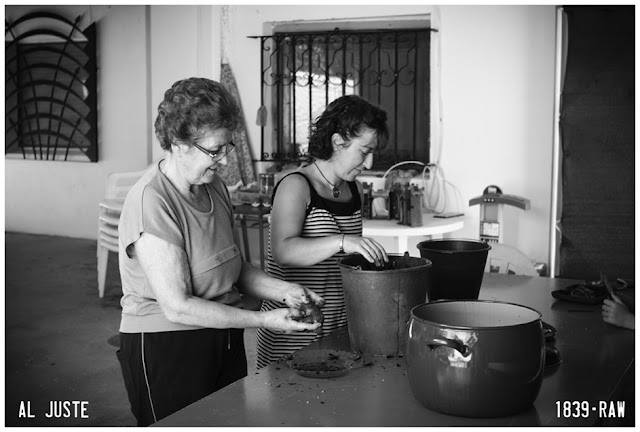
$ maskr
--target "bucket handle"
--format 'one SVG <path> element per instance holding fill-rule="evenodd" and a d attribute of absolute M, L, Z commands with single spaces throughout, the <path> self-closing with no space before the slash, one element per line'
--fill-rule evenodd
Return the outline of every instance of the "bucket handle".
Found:
<path fill-rule="evenodd" d="M 446 338 L 433 338 L 426 341 L 427 346 L 432 350 L 439 347 L 448 347 L 453 349 L 459 352 L 463 357 L 467 357 L 469 354 L 469 347 L 465 345 L 460 341 Z"/>

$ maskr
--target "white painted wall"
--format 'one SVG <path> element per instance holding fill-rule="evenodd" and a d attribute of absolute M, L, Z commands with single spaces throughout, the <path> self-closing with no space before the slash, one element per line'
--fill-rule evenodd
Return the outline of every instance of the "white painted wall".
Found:
<path fill-rule="evenodd" d="M 157 115 L 157 107 L 163 99 L 165 91 L 170 88 L 173 83 L 181 79 L 196 76 L 207 76 L 212 78 L 211 69 L 198 71 L 199 57 L 198 40 L 199 30 L 199 17 L 203 14 L 210 15 L 211 7 L 189 6 L 151 6 L 151 13 L 151 105 L 149 123 L 153 134 L 153 124 Z M 163 152 L 154 135 L 152 150 L 154 161 L 162 156 Z M 208 34 L 209 41 L 213 39 L 211 33 Z"/>
<path fill-rule="evenodd" d="M 465 205 L 465 229 L 455 236 L 478 238 L 480 206 L 468 207 L 469 200 L 482 194 L 485 187 L 492 184 L 500 186 L 505 194 L 519 195 L 531 200 L 531 209 L 527 211 L 504 206 L 504 243 L 514 245 L 533 259 L 548 263 L 552 147 L 553 131 L 555 6 L 444 6 L 441 13 L 442 91 L 444 132 L 441 162 L 448 179 L 460 189 Z"/>
<path fill-rule="evenodd" d="M 505 193 L 519 195 L 531 199 L 531 210 L 526 212 L 513 208 L 505 208 L 505 242 L 515 245 L 533 259 L 548 263 L 552 135 L 553 127 L 553 85 L 555 22 L 554 6 L 360 6 L 301 6 L 241 5 L 228 7 L 229 46 L 226 51 L 239 88 L 253 154 L 259 154 L 259 129 L 253 121 L 260 102 L 259 63 L 259 42 L 246 36 L 267 34 L 269 23 L 310 20 L 382 17 L 431 13 L 438 17 L 433 42 L 440 44 L 441 59 L 440 86 L 442 97 L 442 149 L 438 156 L 447 179 L 458 187 L 461 194 L 466 227 L 456 237 L 478 238 L 479 207 L 467 207 L 470 199 L 481 194 L 488 184 L 498 184 Z M 6 230 L 95 238 L 98 200 L 102 197 L 105 174 L 114 168 L 140 169 L 149 160 L 161 157 L 161 151 L 151 132 L 156 110 L 165 90 L 178 79 L 199 75 L 219 79 L 222 6 L 150 6 L 149 52 L 145 44 L 144 6 L 112 6 L 100 23 L 99 31 L 101 36 L 101 162 L 70 167 L 69 163 L 22 161 L 6 161 Z M 145 58 L 149 58 L 149 77 L 147 82 Z"/>

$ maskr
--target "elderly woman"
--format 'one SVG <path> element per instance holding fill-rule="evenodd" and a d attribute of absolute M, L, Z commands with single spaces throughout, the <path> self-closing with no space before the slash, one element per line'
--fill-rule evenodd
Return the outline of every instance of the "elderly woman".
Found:
<path fill-rule="evenodd" d="M 362 237 L 362 184 L 355 179 L 364 169 L 371 169 L 374 152 L 384 145 L 388 138 L 387 117 L 384 111 L 358 96 L 348 95 L 339 98 L 332 102 L 312 126 L 309 147 L 309 152 L 314 162 L 283 178 L 274 189 L 274 196 L 268 255 L 268 272 L 278 278 L 310 287 L 327 302 L 322 309 L 324 322 L 320 332 L 310 333 L 283 334 L 266 328 L 257 330 L 258 367 L 261 367 L 310 343 L 320 336 L 325 335 L 346 324 L 346 310 L 337 260 L 345 254 L 358 253 L 370 262 L 381 264 L 389 261 L 384 248 L 373 239 Z M 276 310 L 284 305 L 278 301 L 263 302 L 261 310 L 265 312 Z"/>
<path fill-rule="evenodd" d="M 324 304 L 321 297 L 300 285 L 271 277 L 242 259 L 235 236 L 233 210 L 228 191 L 215 170 L 227 163 L 226 154 L 233 149 L 232 134 L 238 123 L 239 109 L 228 92 L 219 83 L 203 78 L 192 78 L 176 82 L 166 93 L 159 107 L 155 125 L 156 135 L 165 153 L 165 158 L 149 169 L 130 191 L 124 203 L 119 228 L 119 262 L 123 288 L 119 359 L 132 410 L 140 426 L 148 425 L 247 375 L 247 368 L 243 337 L 243 328 L 262 328 L 284 332 L 314 330 L 319 325 L 299 322 L 302 304 Z M 281 302 L 282 307 L 263 312 L 244 309 L 243 296 Z"/>

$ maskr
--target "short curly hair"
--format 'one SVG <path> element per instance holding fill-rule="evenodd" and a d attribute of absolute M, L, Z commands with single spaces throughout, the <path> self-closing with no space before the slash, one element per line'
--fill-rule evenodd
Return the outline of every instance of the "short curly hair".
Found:
<path fill-rule="evenodd" d="M 333 155 L 332 137 L 334 133 L 338 133 L 341 137 L 347 141 L 356 136 L 360 136 L 364 127 L 375 130 L 378 142 L 377 149 L 383 149 L 387 142 L 389 134 L 387 123 L 387 113 L 382 109 L 373 105 L 361 97 L 354 95 L 345 95 L 331 102 L 310 128 L 309 145 L 308 152 L 313 159 L 327 160 Z"/>
<path fill-rule="evenodd" d="M 216 130 L 224 128 L 233 131 L 238 126 L 240 119 L 240 113 L 239 108 L 231 95 L 220 83 L 204 78 L 188 78 L 176 82 L 164 93 L 164 100 L 158 105 L 158 114 L 154 124 L 156 136 L 162 148 L 170 151 L 172 144 L 182 143 L 190 145 L 200 142 L 208 134 Z"/>

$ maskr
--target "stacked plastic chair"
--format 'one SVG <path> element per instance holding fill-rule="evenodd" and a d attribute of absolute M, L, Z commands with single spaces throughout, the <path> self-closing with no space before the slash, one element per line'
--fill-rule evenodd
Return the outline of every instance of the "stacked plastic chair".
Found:
<path fill-rule="evenodd" d="M 104 295 L 109 251 L 118 253 L 118 224 L 124 201 L 129 190 L 143 174 L 145 170 L 133 172 L 121 172 L 108 174 L 105 197 L 99 204 L 98 238 L 97 245 L 98 291 L 101 299 Z"/>

